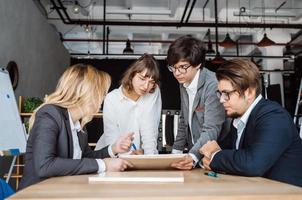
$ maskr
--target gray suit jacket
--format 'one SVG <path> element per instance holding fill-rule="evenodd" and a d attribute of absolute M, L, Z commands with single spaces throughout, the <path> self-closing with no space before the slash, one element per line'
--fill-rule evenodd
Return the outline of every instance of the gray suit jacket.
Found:
<path fill-rule="evenodd" d="M 198 150 L 209 140 L 216 140 L 222 128 L 222 126 L 225 120 L 225 112 L 223 106 L 220 102 L 216 94 L 217 86 L 218 82 L 214 73 L 205 68 L 200 71 L 197 92 L 193 103 L 192 114 L 192 120 L 191 124 L 194 143 L 194 146 L 192 143 L 192 139 L 188 122 L 189 117 L 189 98 L 185 88 L 182 83 L 180 86 L 181 106 L 181 111 L 179 123 L 178 128 L 178 132 L 173 147 L 175 149 L 183 151 L 186 146 L 191 150 L 188 152 L 194 154 L 200 161 L 201 155 Z"/>
<path fill-rule="evenodd" d="M 41 181 L 47 178 L 55 176 L 76 175 L 90 173 L 96 173 L 98 170 L 98 164 L 94 158 L 102 158 L 109 157 L 107 146 L 103 150 L 95 151 L 91 150 L 88 145 L 87 134 L 82 132 L 78 133 L 79 142 L 82 152 L 82 159 L 72 159 L 73 155 L 73 145 L 72 136 L 68 114 L 67 109 L 57 106 L 49 104 L 44 106 L 38 110 L 33 127 L 31 131 L 28 139 L 26 152 L 24 160 L 25 160 L 24 174 L 19 187 L 21 189 L 30 185 Z"/>

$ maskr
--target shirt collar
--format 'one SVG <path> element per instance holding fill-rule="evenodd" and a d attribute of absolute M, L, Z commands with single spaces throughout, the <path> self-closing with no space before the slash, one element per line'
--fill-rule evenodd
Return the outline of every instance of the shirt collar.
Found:
<path fill-rule="evenodd" d="M 199 77 L 200 71 L 200 70 L 199 68 L 195 75 L 191 83 L 187 84 L 189 83 L 184 83 L 183 86 L 188 90 L 193 91 L 197 91 Z"/>
<path fill-rule="evenodd" d="M 122 85 L 118 88 L 119 92 L 118 93 L 120 101 L 126 100 L 134 103 L 135 105 L 138 101 L 139 103 L 139 100 L 142 98 L 140 98 L 136 101 L 135 101 L 128 97 L 124 94 L 122 89 Z"/>
<path fill-rule="evenodd" d="M 81 126 L 79 120 L 74 123 L 73 124 L 73 120 L 72 120 L 70 112 L 68 111 L 69 120 L 71 129 L 71 131 L 76 131 L 77 132 L 81 131 Z"/>
<path fill-rule="evenodd" d="M 118 95 L 119 93 L 119 98 L 120 100 L 127 99 L 128 99 L 123 93 L 122 89 L 122 85 L 117 89 L 119 90 Z"/>
<path fill-rule="evenodd" d="M 254 101 L 247 110 L 242 116 L 242 117 L 234 119 L 233 126 L 234 124 L 234 127 L 238 129 L 239 123 L 243 123 L 244 126 L 246 126 L 248 119 L 253 109 L 262 98 L 262 97 L 261 93 Z"/>

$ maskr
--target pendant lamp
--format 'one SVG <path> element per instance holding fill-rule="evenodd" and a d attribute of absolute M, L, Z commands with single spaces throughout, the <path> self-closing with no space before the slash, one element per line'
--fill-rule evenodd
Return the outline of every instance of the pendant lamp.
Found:
<path fill-rule="evenodd" d="M 225 39 L 220 43 L 218 44 L 221 46 L 225 48 L 229 48 L 235 46 L 236 46 L 236 42 L 232 40 L 229 34 L 230 33 L 227 33 Z M 228 0 L 226 0 L 226 24 L 228 24 Z"/>
<path fill-rule="evenodd" d="M 225 38 L 219 45 L 223 47 L 228 48 L 235 46 L 236 46 L 236 42 L 231 39 L 229 33 L 227 33 Z"/>
<path fill-rule="evenodd" d="M 123 49 L 123 54 L 133 54 L 134 51 L 133 50 L 131 47 L 130 41 L 129 38 L 126 42 L 126 46 L 124 50 Z"/>
<path fill-rule="evenodd" d="M 261 41 L 258 43 L 257 44 L 258 47 L 265 47 L 273 45 L 275 45 L 275 42 L 268 38 L 266 33 L 264 33 L 264 35 Z"/>
<path fill-rule="evenodd" d="M 212 60 L 211 61 L 212 64 L 219 65 L 225 62 L 226 60 L 222 57 L 221 56 L 219 52 L 217 52 L 215 58 Z"/>
<path fill-rule="evenodd" d="M 283 56 L 287 57 L 291 57 L 295 55 L 294 54 L 292 50 L 291 49 L 290 43 L 289 45 L 288 43 L 285 47 L 285 52 L 284 50 Z"/>
<path fill-rule="evenodd" d="M 207 33 L 208 39 L 208 43 L 207 47 L 208 45 L 207 49 L 206 54 L 215 54 L 215 50 L 213 48 L 213 44 L 211 40 L 211 37 L 210 30 L 209 28 Z"/>

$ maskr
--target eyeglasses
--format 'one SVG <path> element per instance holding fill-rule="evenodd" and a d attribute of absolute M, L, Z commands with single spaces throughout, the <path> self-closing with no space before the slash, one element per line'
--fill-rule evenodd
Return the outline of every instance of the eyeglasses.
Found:
<path fill-rule="evenodd" d="M 186 65 L 181 65 L 178 67 L 177 68 L 173 66 L 169 65 L 168 66 L 169 71 L 174 73 L 178 70 L 179 73 L 184 74 L 186 73 L 188 68 L 192 66 L 193 65 L 188 64 Z"/>
<path fill-rule="evenodd" d="M 226 91 L 222 91 L 221 93 L 218 89 L 216 92 L 218 98 L 221 99 L 221 96 L 224 101 L 229 101 L 230 99 L 230 95 L 238 90 Z"/>

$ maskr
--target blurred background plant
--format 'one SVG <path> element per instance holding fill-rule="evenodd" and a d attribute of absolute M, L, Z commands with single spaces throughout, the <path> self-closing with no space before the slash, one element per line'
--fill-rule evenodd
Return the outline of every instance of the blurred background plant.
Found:
<path fill-rule="evenodd" d="M 40 106 L 43 102 L 40 98 L 36 97 L 24 97 L 23 105 L 23 109 L 22 112 L 27 113 L 32 113 L 36 108 Z M 27 133 L 28 133 L 29 123 L 28 119 L 27 117 L 24 121 L 24 125 Z"/>
<path fill-rule="evenodd" d="M 42 104 L 43 102 L 40 98 L 36 97 L 26 97 L 24 101 L 24 111 L 25 113 L 29 113 L 33 112 L 36 108 Z"/>

